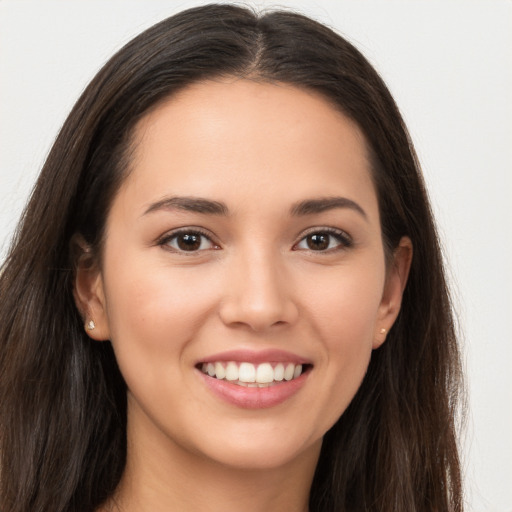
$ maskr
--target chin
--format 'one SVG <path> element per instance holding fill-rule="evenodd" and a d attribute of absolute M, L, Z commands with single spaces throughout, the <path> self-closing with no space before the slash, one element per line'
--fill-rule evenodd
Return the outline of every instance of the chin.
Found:
<path fill-rule="evenodd" d="M 275 432 L 269 435 L 253 434 L 241 437 L 228 436 L 230 437 L 222 441 L 218 439 L 213 446 L 204 447 L 202 453 L 219 464 L 241 470 L 267 470 L 276 469 L 294 463 L 300 459 L 307 458 L 309 461 L 312 456 L 316 461 L 319 455 L 322 442 L 322 438 L 307 442 L 304 440 L 285 432 Z"/>

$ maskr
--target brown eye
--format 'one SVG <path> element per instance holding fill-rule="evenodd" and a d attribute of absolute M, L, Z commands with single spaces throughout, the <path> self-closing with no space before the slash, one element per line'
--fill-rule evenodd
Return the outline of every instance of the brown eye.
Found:
<path fill-rule="evenodd" d="M 194 251 L 199 249 L 201 245 L 201 235 L 193 234 L 181 234 L 176 237 L 177 245 L 181 250 L 188 251 Z"/>
<path fill-rule="evenodd" d="M 318 234 L 314 234 L 306 236 L 306 244 L 310 250 L 324 250 L 328 248 L 331 236 L 328 234 L 320 233 Z"/>
<path fill-rule="evenodd" d="M 205 235 L 199 232 L 187 231 L 175 233 L 175 234 L 163 240 L 162 245 L 165 245 L 173 249 L 177 252 L 195 252 L 203 250 L 215 248 L 215 244 Z"/>
<path fill-rule="evenodd" d="M 298 244 L 294 248 L 294 250 L 306 250 L 320 252 L 325 252 L 338 249 L 342 249 L 351 247 L 352 241 L 348 234 L 340 230 L 333 230 L 324 230 L 312 232 L 302 238 Z"/>

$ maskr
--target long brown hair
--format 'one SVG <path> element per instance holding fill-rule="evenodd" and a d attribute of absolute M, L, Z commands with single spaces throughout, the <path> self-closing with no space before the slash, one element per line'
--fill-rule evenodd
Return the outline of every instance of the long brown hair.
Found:
<path fill-rule="evenodd" d="M 72 239 L 79 232 L 99 258 L 109 206 L 127 171 L 130 154 L 130 137 L 137 121 L 166 97 L 198 80 L 228 75 L 272 82 L 283 82 L 318 92 L 359 125 L 365 135 L 372 157 L 372 174 L 378 195 L 384 245 L 389 255 L 404 234 L 413 241 L 414 256 L 401 312 L 384 345 L 374 352 L 365 379 L 350 406 L 325 437 L 310 495 L 310 512 L 358 511 L 439 512 L 462 511 L 461 478 L 456 439 L 456 415 L 461 382 L 459 354 L 437 235 L 414 149 L 399 111 L 381 78 L 356 48 L 325 26 L 294 12 L 268 12 L 260 16 L 246 8 L 227 5 L 209 5 L 184 11 L 155 25 L 127 44 L 103 67 L 78 100 L 56 139 L 27 205 L 0 276 L 0 505 L 2 512 L 92 512 L 112 494 L 122 475 L 126 457 L 126 388 L 109 343 L 95 344 L 86 335 L 72 295 L 75 260 Z"/>

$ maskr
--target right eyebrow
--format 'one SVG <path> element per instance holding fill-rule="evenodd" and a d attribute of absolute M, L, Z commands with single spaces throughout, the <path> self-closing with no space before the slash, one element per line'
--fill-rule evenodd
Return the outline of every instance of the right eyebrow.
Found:
<path fill-rule="evenodd" d="M 143 215 L 162 210 L 181 210 L 204 214 L 210 214 L 227 216 L 229 212 L 228 208 L 224 203 L 198 197 L 180 196 L 175 196 L 173 197 L 166 197 L 150 205 L 145 211 Z"/>

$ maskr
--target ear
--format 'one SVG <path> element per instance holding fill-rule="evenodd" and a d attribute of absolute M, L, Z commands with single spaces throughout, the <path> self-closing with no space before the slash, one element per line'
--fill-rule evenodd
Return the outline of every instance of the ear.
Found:
<path fill-rule="evenodd" d="M 74 286 L 73 293 L 76 305 L 84 321 L 84 328 L 89 337 L 98 341 L 108 340 L 110 337 L 103 280 L 101 271 L 99 265 L 90 248 L 81 235 L 75 235 L 72 241 L 72 250 L 75 260 L 75 267 Z"/>
<path fill-rule="evenodd" d="M 402 237 L 395 251 L 387 273 L 382 299 L 379 308 L 375 330 L 373 348 L 375 349 L 381 346 L 384 342 L 388 333 L 395 321 L 400 310 L 403 293 L 406 285 L 412 260 L 413 252 L 413 248 L 411 240 L 407 237 Z"/>

